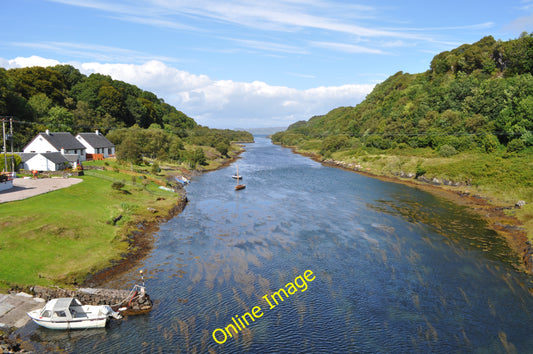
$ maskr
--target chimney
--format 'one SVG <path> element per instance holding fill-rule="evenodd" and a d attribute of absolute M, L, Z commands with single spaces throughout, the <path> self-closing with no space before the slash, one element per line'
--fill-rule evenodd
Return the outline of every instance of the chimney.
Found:
<path fill-rule="evenodd" d="M 50 135 L 50 133 L 48 129 L 46 129 L 45 133 L 47 134 L 45 135 Z"/>
<path fill-rule="evenodd" d="M 99 130 L 95 130 L 95 134 L 98 135 L 99 135 Z"/>
<path fill-rule="evenodd" d="M 61 154 L 64 155 L 65 155 L 65 152 L 63 146 L 61 149 Z"/>

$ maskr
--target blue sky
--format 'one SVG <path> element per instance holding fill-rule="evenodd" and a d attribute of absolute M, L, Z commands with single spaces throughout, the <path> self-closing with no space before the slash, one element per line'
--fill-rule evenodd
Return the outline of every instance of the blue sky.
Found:
<path fill-rule="evenodd" d="M 450 0 L 437 2 L 412 0 L 401 1 L 293 0 L 235 0 L 1 0 L 0 5 L 0 67 L 9 68 L 39 65 L 72 64 L 86 74 L 97 72 L 131 83 L 156 94 L 203 125 L 215 128 L 243 128 L 283 126 L 321 114 L 340 106 L 354 106 L 368 94 L 376 83 L 399 71 L 414 73 L 426 71 L 434 55 L 466 43 L 472 43 L 487 35 L 504 40 L 516 38 L 524 31 L 533 32 L 533 0 L 487 1 Z"/>

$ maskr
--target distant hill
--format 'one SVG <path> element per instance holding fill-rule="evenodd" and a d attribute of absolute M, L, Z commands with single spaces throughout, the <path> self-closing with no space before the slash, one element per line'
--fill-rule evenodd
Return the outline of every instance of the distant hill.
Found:
<path fill-rule="evenodd" d="M 254 135 L 270 135 L 279 132 L 284 131 L 288 128 L 286 127 L 263 127 L 265 128 L 260 128 L 242 129 L 238 128 L 235 130 L 241 130 L 249 132 Z"/>

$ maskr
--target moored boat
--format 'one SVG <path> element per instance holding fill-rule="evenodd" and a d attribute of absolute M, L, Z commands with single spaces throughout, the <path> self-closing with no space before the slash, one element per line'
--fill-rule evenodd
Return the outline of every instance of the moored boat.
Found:
<path fill-rule="evenodd" d="M 48 301 L 42 309 L 35 310 L 27 313 L 30 318 L 37 324 L 46 328 L 63 330 L 76 329 L 101 328 L 105 327 L 111 318 L 119 319 L 123 316 L 116 312 L 108 305 L 82 305 L 78 299 L 74 298 L 57 298 Z"/>
<path fill-rule="evenodd" d="M 239 184 L 240 179 L 242 179 L 242 176 L 239 175 L 239 171 L 238 166 L 237 164 L 236 167 L 237 171 L 235 175 L 233 176 L 232 177 L 237 180 L 237 185 L 235 186 L 235 190 L 240 190 L 245 188 L 245 185 L 243 184 Z"/>

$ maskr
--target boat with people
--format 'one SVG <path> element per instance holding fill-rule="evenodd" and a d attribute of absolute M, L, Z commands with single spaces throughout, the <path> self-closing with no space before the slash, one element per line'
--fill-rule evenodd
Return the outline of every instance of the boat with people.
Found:
<path fill-rule="evenodd" d="M 47 302 L 43 308 L 28 312 L 27 315 L 37 324 L 46 328 L 62 330 L 98 328 L 104 328 L 109 322 L 111 318 L 121 319 L 122 316 L 119 312 L 115 312 L 109 305 L 82 305 L 78 299 L 70 297 L 68 298 L 56 298 Z"/>

